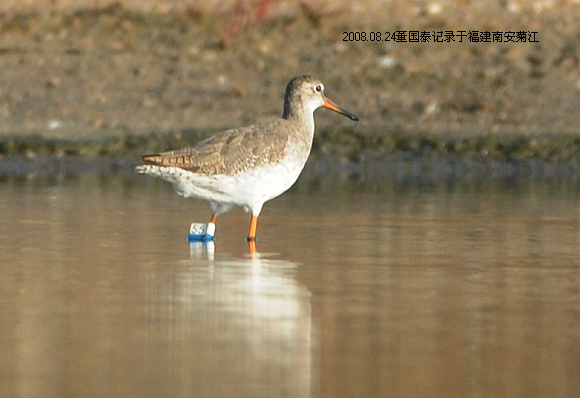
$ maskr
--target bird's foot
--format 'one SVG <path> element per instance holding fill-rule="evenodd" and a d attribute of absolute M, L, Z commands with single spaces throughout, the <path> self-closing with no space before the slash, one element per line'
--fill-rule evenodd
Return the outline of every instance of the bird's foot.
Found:
<path fill-rule="evenodd" d="M 253 255 L 257 253 L 257 249 L 256 244 L 257 239 L 255 237 L 251 238 L 250 237 L 246 238 L 246 242 L 247 241 L 250 254 Z"/>

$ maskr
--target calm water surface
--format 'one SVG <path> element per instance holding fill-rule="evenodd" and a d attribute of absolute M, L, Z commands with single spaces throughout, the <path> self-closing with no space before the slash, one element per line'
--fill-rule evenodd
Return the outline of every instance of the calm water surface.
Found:
<path fill-rule="evenodd" d="M 245 240 L 250 217 L 239 210 L 219 217 L 216 244 L 187 244 L 188 223 L 208 220 L 210 213 L 206 203 L 179 198 L 165 182 L 139 177 L 89 177 L 53 182 L 38 180 L 0 183 L 0 397 L 573 397 L 580 392 L 580 204 L 577 190 L 543 185 L 512 187 L 407 189 L 389 186 L 361 191 L 352 186 L 308 188 L 305 184 L 265 205 L 258 229 L 258 255 L 250 257 Z"/>

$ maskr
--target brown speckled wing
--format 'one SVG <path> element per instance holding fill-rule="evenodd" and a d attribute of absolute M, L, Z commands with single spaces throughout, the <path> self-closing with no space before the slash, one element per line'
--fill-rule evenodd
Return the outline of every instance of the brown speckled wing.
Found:
<path fill-rule="evenodd" d="M 279 162 L 284 156 L 288 142 L 289 134 L 287 120 L 278 119 L 267 122 L 237 129 L 232 129 L 219 133 L 200 142 L 195 146 L 153 155 L 146 155 L 141 158 L 142 162 L 146 164 L 170 167 L 178 167 L 196 173 L 208 175 L 233 175 L 251 168 L 267 164 Z"/>

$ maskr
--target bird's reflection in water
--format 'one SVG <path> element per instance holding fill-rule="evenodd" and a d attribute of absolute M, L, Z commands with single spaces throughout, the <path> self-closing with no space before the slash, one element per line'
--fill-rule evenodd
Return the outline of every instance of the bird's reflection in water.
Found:
<path fill-rule="evenodd" d="M 253 251 L 250 245 L 250 255 L 240 258 L 216 253 L 214 242 L 190 243 L 190 259 L 180 274 L 175 274 L 167 297 L 174 305 L 160 305 L 159 310 L 172 307 L 174 312 L 169 331 L 175 334 L 175 338 L 188 342 L 182 349 L 196 351 L 195 375 L 191 382 L 196 387 L 191 389 L 199 396 L 305 396 L 317 395 L 318 385 L 318 360 L 311 315 L 310 292 L 294 278 L 298 264 Z"/>
<path fill-rule="evenodd" d="M 205 259 L 208 260 L 213 260 L 215 252 L 215 244 L 213 240 L 206 242 L 189 242 L 190 251 L 190 255 L 192 259 L 196 259 L 201 260 Z"/>

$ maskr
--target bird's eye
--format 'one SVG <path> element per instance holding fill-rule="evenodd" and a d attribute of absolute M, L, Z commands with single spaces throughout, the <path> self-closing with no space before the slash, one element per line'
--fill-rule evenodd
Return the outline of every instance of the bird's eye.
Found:
<path fill-rule="evenodd" d="M 323 88 L 322 85 L 318 84 L 320 85 L 316 85 L 315 87 L 315 91 L 319 93 L 322 92 Z"/>

